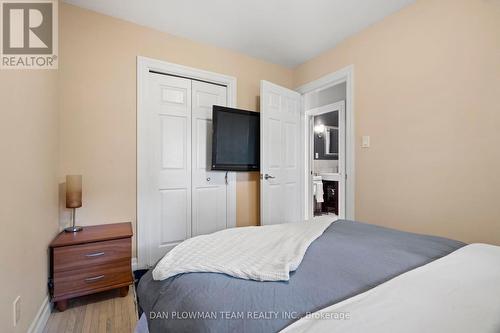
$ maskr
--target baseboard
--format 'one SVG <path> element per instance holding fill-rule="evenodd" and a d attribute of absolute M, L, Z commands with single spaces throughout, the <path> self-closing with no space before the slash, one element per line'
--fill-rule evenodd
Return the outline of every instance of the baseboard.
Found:
<path fill-rule="evenodd" d="M 131 260 L 131 263 L 132 271 L 134 271 L 138 269 L 139 269 L 138 264 L 138 262 L 137 257 L 133 257 Z"/>
<path fill-rule="evenodd" d="M 49 303 L 49 298 L 47 295 L 43 301 L 36 315 L 27 332 L 30 333 L 42 333 L 45 327 L 50 315 L 52 308 L 50 301 Z"/>

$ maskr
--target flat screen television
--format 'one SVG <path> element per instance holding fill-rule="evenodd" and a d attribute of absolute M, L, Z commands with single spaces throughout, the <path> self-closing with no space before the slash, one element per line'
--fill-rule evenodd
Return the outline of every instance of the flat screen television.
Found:
<path fill-rule="evenodd" d="M 258 112 L 255 112 L 213 105 L 213 126 L 212 149 L 212 170 L 237 171 L 259 171 L 260 165 L 260 116 Z"/>

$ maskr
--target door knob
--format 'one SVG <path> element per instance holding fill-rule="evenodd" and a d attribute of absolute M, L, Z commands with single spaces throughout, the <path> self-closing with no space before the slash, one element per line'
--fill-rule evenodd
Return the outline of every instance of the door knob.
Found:
<path fill-rule="evenodd" d="M 205 179 L 209 182 L 211 179 L 212 178 L 208 177 Z"/>
<path fill-rule="evenodd" d="M 265 174 L 264 177 L 265 180 L 270 179 L 274 179 L 275 177 L 271 175 L 267 174 Z"/>

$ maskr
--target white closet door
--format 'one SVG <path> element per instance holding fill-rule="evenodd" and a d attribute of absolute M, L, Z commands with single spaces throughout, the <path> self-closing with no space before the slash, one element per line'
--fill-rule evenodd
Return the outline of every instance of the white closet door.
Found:
<path fill-rule="evenodd" d="M 227 87 L 196 81 L 192 81 L 192 159 L 193 163 L 192 172 L 192 235 L 194 236 L 213 232 L 227 228 L 227 189 L 225 177 L 226 172 L 216 171 L 210 171 L 212 155 L 212 106 L 217 105 L 226 106 L 227 100 Z"/>
<path fill-rule="evenodd" d="M 271 83 L 266 81 L 261 81 L 261 203 L 261 224 L 266 225 L 301 221 L 301 211 L 302 203 L 301 198 L 300 165 L 299 161 L 301 145 L 299 140 L 300 136 L 300 108 L 301 98 L 299 93 Z"/>
<path fill-rule="evenodd" d="M 149 226 L 150 250 L 149 265 L 152 265 L 173 247 L 191 236 L 191 80 L 164 75 L 151 73 L 149 77 L 149 85 L 146 98 L 148 105 L 144 119 L 147 132 L 143 133 L 144 163 L 148 176 L 141 188 L 145 198 L 144 202 L 147 218 L 145 222 Z"/>

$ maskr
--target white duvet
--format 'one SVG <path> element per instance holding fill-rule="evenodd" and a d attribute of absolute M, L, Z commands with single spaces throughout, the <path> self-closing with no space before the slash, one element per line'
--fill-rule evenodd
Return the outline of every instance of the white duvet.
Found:
<path fill-rule="evenodd" d="M 368 332 L 373 333 L 384 332 L 472 333 L 500 333 L 500 247 L 482 244 L 473 244 L 464 247 L 442 258 L 403 274 L 368 291 L 314 313 L 294 323 L 281 332 L 288 333 L 308 332 L 349 333 Z"/>
<path fill-rule="evenodd" d="M 210 272 L 223 273 L 238 278 L 262 281 L 272 281 L 289 280 L 289 273 L 297 269 L 309 245 L 322 234 L 332 221 L 324 221 L 304 222 L 255 227 L 232 228 L 206 235 L 199 236 L 186 240 L 174 248 L 161 259 L 153 271 L 153 279 L 162 280 L 181 273 L 198 272 Z"/>

